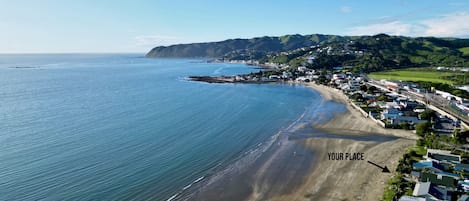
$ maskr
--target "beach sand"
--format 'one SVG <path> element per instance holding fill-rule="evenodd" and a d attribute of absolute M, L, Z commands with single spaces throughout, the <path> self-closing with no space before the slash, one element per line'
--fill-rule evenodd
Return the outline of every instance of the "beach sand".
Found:
<path fill-rule="evenodd" d="M 325 133 L 319 137 L 290 138 L 286 135 L 280 135 L 276 142 L 266 150 L 251 164 L 238 169 L 236 165 L 215 179 L 206 182 L 198 191 L 182 198 L 186 200 L 280 200 L 368 200 L 373 201 L 381 199 L 387 180 L 391 177 L 397 166 L 399 158 L 403 155 L 407 148 L 415 144 L 416 135 L 409 131 L 389 129 L 384 129 L 362 115 L 348 103 L 347 97 L 340 92 L 327 87 L 313 84 L 306 84 L 319 92 L 326 101 L 334 101 L 345 104 L 348 110 L 344 113 L 336 114 L 330 121 L 320 124 L 312 124 L 311 126 L 316 132 Z M 351 161 L 343 160 L 329 160 L 328 152 L 354 153 L 359 152 L 364 153 L 364 160 Z M 382 173 L 380 169 L 368 163 L 368 160 L 389 168 L 392 173 Z M 379 139 L 384 136 L 385 140 L 362 140 L 361 136 L 369 137 Z"/>
<path fill-rule="evenodd" d="M 277 196 L 270 200 L 368 200 L 373 201 L 381 199 L 387 182 L 397 166 L 399 160 L 406 150 L 406 149 L 415 144 L 417 136 L 410 131 L 390 129 L 384 129 L 365 117 L 355 109 L 350 106 L 345 95 L 340 92 L 325 86 L 311 84 L 307 84 L 319 92 L 325 99 L 343 103 L 347 105 L 348 111 L 344 114 L 338 114 L 329 122 L 319 125 L 314 125 L 318 129 L 332 133 L 337 133 L 354 135 L 369 134 L 379 134 L 399 137 L 395 140 L 384 142 L 371 142 L 341 139 L 321 138 L 312 138 L 304 140 L 304 144 L 313 150 L 317 156 L 314 161 L 314 165 L 301 186 L 291 194 Z M 329 160 L 327 152 L 363 152 L 366 160 L 360 161 L 337 161 Z M 383 166 L 385 165 L 390 169 L 392 173 L 382 173 L 380 169 L 368 163 L 368 160 Z"/>

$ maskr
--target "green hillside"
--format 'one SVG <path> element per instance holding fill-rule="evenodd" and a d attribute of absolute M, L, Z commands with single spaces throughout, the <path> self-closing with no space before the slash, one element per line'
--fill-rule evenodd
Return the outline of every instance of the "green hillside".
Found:
<path fill-rule="evenodd" d="M 412 67 L 441 66 L 452 67 L 465 66 L 469 57 L 469 39 L 422 37 L 415 38 L 399 36 L 391 36 L 384 34 L 380 34 L 373 36 L 344 36 L 313 34 L 311 35 L 289 35 L 277 37 L 261 37 L 249 39 L 232 39 L 218 42 L 185 44 L 155 47 L 145 56 L 150 57 L 196 57 L 215 58 L 231 60 L 257 60 L 263 63 L 269 62 L 294 66 L 306 66 L 312 68 L 331 68 L 337 66 L 350 66 L 357 71 L 369 72 Z M 311 56 L 315 58 L 313 62 L 306 63 Z"/>
<path fill-rule="evenodd" d="M 232 39 L 218 42 L 204 43 L 182 44 L 167 46 L 161 46 L 153 48 L 146 56 L 149 57 L 205 57 L 216 58 L 223 57 L 227 54 L 235 55 L 239 56 L 244 55 L 250 56 L 255 59 L 259 59 L 258 56 L 262 57 L 269 53 L 294 50 L 298 48 L 307 47 L 320 44 L 335 42 L 346 41 L 349 37 L 316 34 L 312 35 L 300 35 L 289 35 L 278 37 L 268 37 L 268 36 L 249 39 Z"/>

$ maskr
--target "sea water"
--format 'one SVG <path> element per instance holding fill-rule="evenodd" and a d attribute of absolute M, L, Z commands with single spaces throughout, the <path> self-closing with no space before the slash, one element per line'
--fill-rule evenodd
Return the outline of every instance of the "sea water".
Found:
<path fill-rule="evenodd" d="M 188 81 L 186 77 L 190 75 L 230 75 L 260 71 L 253 67 L 240 64 L 207 63 L 202 59 L 155 59 L 145 58 L 140 54 L 28 54 L 24 55 L 0 55 L 0 200 L 78 200 L 143 199 L 167 200 L 183 191 L 190 190 L 191 186 L 229 165 L 249 151 L 266 142 L 279 131 L 289 126 L 308 110 L 322 109 L 314 107 L 322 100 L 318 93 L 306 87 L 276 84 L 212 84 Z"/>

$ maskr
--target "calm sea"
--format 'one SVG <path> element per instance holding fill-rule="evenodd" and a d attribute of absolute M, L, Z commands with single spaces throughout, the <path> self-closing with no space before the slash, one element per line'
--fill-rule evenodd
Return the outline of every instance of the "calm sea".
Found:
<path fill-rule="evenodd" d="M 243 156 L 246 152 L 267 141 L 275 134 L 289 126 L 308 110 L 321 109 L 314 107 L 322 100 L 316 92 L 301 86 L 275 85 L 213 84 L 186 81 L 185 77 L 189 75 L 229 75 L 259 70 L 239 64 L 205 63 L 200 60 L 172 59 L 149 59 L 136 54 L 32 54 L 28 55 L 0 55 L 0 200 L 93 200 L 128 199 L 143 200 L 147 199 L 166 200 L 181 191 L 190 190 L 190 183 L 204 179 Z"/>

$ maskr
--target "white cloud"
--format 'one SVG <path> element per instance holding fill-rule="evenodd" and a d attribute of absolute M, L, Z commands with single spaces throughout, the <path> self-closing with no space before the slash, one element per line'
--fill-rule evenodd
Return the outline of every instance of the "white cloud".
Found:
<path fill-rule="evenodd" d="M 353 35 L 373 35 L 381 33 L 384 33 L 392 35 L 407 35 L 411 32 L 412 26 L 409 24 L 403 23 L 399 21 L 393 21 L 391 22 L 383 23 L 366 25 L 362 26 L 352 27 L 348 34 Z"/>
<path fill-rule="evenodd" d="M 141 36 L 136 36 L 135 39 L 137 43 L 137 46 L 159 46 L 170 45 L 175 43 L 179 41 L 180 39 L 179 37 L 162 35 L 139 35 Z"/>
<path fill-rule="evenodd" d="M 425 26 L 424 35 L 434 36 L 449 37 L 465 37 L 469 36 L 469 13 L 454 13 L 456 14 L 445 15 L 438 18 L 424 20 L 420 23 Z"/>
<path fill-rule="evenodd" d="M 469 20 L 469 13 L 454 13 L 445 15 L 410 23 L 411 22 L 404 22 L 397 20 L 389 22 L 381 23 L 375 23 L 366 25 L 358 26 L 350 28 L 347 34 L 352 35 L 372 35 L 380 33 L 384 33 L 392 35 L 419 36 L 451 37 L 469 37 L 469 23 L 467 23 Z"/>
<path fill-rule="evenodd" d="M 352 8 L 348 6 L 342 6 L 341 8 L 340 6 L 340 11 L 343 13 L 348 13 L 352 12 Z"/>

